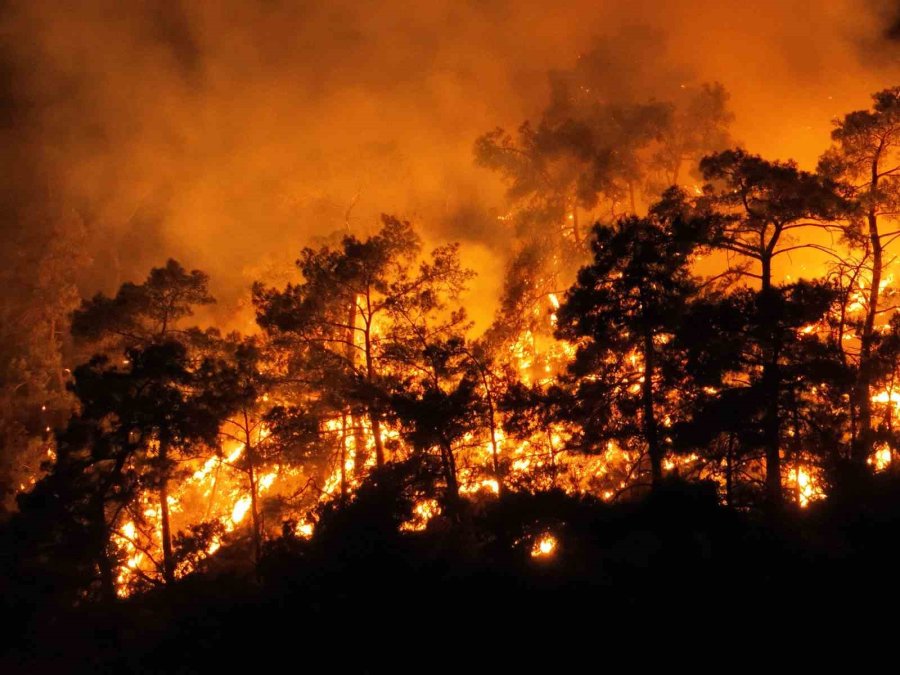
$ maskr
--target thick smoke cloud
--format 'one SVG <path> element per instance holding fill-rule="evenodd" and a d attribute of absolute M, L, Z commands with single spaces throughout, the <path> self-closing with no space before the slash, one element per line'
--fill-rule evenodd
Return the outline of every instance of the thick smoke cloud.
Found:
<path fill-rule="evenodd" d="M 2 226 L 11 233 L 37 211 L 75 213 L 84 224 L 93 261 L 80 280 L 83 290 L 109 289 L 171 255 L 211 272 L 227 314 L 249 280 L 294 258 L 299 247 L 317 237 L 349 228 L 362 234 L 375 226 L 379 212 L 392 212 L 418 222 L 431 239 L 468 239 L 469 262 L 481 270 L 480 294 L 495 292 L 506 242 L 489 209 L 501 205 L 502 191 L 495 178 L 472 165 L 473 138 L 497 125 L 509 127 L 539 115 L 549 96 L 548 71 L 571 68 L 580 55 L 605 44 L 610 95 L 650 99 L 681 80 L 719 80 L 732 92 L 736 135 L 754 151 L 811 165 L 827 143 L 831 117 L 867 105 L 869 92 L 898 83 L 898 15 L 894 3 L 704 0 L 548 3 L 533 0 L 327 1 L 192 2 L 176 0 L 52 2 L 25 0 L 0 4 L 0 140 L 3 144 Z"/>

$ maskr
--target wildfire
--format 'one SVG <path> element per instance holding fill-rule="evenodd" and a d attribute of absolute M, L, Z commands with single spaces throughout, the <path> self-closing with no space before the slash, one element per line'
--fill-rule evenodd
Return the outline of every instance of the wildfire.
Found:
<path fill-rule="evenodd" d="M 202 550 L 208 556 L 214 555 L 231 535 L 246 521 L 254 503 L 249 490 L 246 473 L 238 467 L 246 451 L 246 444 L 228 441 L 220 452 L 210 457 L 196 459 L 188 463 L 185 480 L 171 482 L 168 502 L 174 532 L 203 523 L 216 525 Z M 117 592 L 124 597 L 133 592 L 135 585 L 148 584 L 159 578 L 162 540 L 159 506 L 152 493 L 143 493 L 138 500 L 139 508 L 120 527 L 113 539 L 123 561 L 117 576 Z M 256 476 L 256 498 L 268 493 L 289 490 L 298 478 L 296 470 L 276 465 Z M 177 564 L 176 577 L 181 577 L 191 572 L 199 558 L 189 556 Z M 262 424 L 254 436 L 254 443 L 259 443 L 271 434 Z"/>
<path fill-rule="evenodd" d="M 611 440 L 598 454 L 577 453 L 567 448 L 575 430 L 557 422 L 528 438 L 511 438 L 499 424 L 490 437 L 467 434 L 457 451 L 459 494 L 466 498 L 489 499 L 501 493 L 501 480 L 518 489 L 536 490 L 560 488 L 571 494 L 593 494 L 608 502 L 619 498 L 633 488 L 635 475 L 648 460 L 641 449 L 624 447 Z M 197 460 L 185 480 L 171 490 L 170 509 L 181 527 L 201 522 L 218 522 L 224 535 L 215 534 L 205 547 L 206 556 L 212 555 L 247 525 L 254 503 L 241 467 L 246 460 L 246 444 L 228 441 L 217 455 Z M 331 463 L 316 482 L 318 495 L 305 509 L 338 497 L 350 499 L 375 463 L 375 439 L 369 418 L 350 414 L 325 421 L 324 428 L 337 450 Z M 546 331 L 524 330 L 509 348 L 508 359 L 526 385 L 548 385 L 574 359 L 576 345 L 545 336 L 554 327 L 561 303 L 557 293 L 546 294 L 550 312 L 536 310 L 535 318 L 548 323 Z M 158 575 L 158 554 L 161 545 L 158 507 L 150 498 L 141 500 L 142 513 L 124 524 L 115 539 L 123 561 L 118 580 L 121 595 L 127 595 L 135 582 Z M 824 495 L 821 476 L 811 460 L 784 467 L 786 486 L 794 492 L 797 504 L 804 508 Z M 273 466 L 256 476 L 257 498 L 265 494 L 291 494 L 292 488 L 312 478 L 302 467 Z M 720 466 L 706 467 L 697 454 L 667 456 L 662 464 L 665 472 L 711 478 L 724 486 Z M 441 511 L 438 500 L 422 497 L 414 503 L 411 518 L 400 526 L 404 532 L 422 532 Z M 637 352 L 629 352 L 623 357 L 635 374 L 623 384 L 632 394 L 641 392 L 642 358 Z M 559 546 L 555 535 L 546 532 L 535 539 L 530 552 L 536 558 L 553 556 Z M 407 453 L 398 430 L 385 423 L 381 427 L 381 442 L 400 458 Z M 314 534 L 315 520 L 291 513 L 296 537 L 309 538 Z M 870 460 L 878 471 L 888 467 L 892 458 L 889 448 L 879 448 Z M 900 408 L 900 394 L 887 389 L 874 396 L 872 401 Z M 810 335 L 823 328 L 815 323 L 799 327 L 799 334 Z M 260 443 L 269 437 L 270 431 L 262 424 L 252 442 Z M 660 420 L 662 429 L 674 426 L 673 418 L 666 413 Z M 656 344 L 665 345 L 670 340 L 668 335 L 655 336 Z M 177 576 L 189 573 L 191 566 L 181 566 Z M 708 395 L 719 393 L 715 388 L 705 387 Z M 501 476 L 496 474 L 497 461 L 503 467 Z M 275 534 L 274 528 L 262 536 Z"/>

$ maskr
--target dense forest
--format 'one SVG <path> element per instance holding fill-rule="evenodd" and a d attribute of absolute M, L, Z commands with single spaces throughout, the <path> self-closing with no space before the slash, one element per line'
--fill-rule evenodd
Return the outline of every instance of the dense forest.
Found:
<path fill-rule="evenodd" d="M 871 577 L 899 562 L 892 545 L 900 529 L 900 320 L 893 245 L 900 232 L 900 86 L 876 92 L 869 107 L 839 116 L 815 170 L 757 155 L 733 138 L 730 96 L 723 84 L 674 84 L 663 96 L 625 100 L 604 89 L 602 49 L 551 77 L 550 97 L 539 116 L 511 130 L 496 127 L 473 139 L 473 167 L 502 179 L 507 199 L 491 216 L 492 237 L 504 242 L 502 294 L 488 329 L 475 329 L 471 285 L 479 272 L 464 265 L 465 242 L 431 242 L 414 219 L 386 213 L 372 228 L 351 222 L 300 249 L 290 275 L 261 275 L 246 291 L 254 319 L 239 331 L 210 319 L 211 275 L 165 258 L 112 292 L 82 298 L 73 279 L 85 252 L 83 224 L 53 203 L 18 232 L 21 255 L 9 257 L 0 271 L 13 293 L 0 306 L 0 606 L 7 623 L 4 663 L 10 670 L 196 672 L 233 660 L 233 644 L 278 645 L 348 633 L 357 648 L 329 660 L 339 670 L 379 670 L 392 662 L 381 649 L 391 635 L 415 636 L 432 646 L 530 616 L 561 617 L 546 639 L 580 606 L 602 607 L 604 631 L 671 629 L 686 602 L 739 614 L 749 623 L 765 613 L 772 631 L 784 616 L 811 616 L 871 594 Z M 701 626 L 716 624 L 719 610 L 710 610 Z"/>

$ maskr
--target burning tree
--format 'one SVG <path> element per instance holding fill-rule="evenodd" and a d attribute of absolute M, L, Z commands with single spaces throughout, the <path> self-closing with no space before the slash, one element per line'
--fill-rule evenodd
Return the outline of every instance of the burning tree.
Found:
<path fill-rule="evenodd" d="M 747 334 L 748 344 L 758 351 L 757 365 L 750 371 L 753 381 L 758 375 L 761 389 L 759 401 L 763 406 L 761 431 L 766 460 L 766 488 L 768 501 L 776 509 L 782 502 L 781 445 L 783 418 L 779 403 L 783 390 L 782 360 L 786 352 L 785 329 L 792 328 L 790 319 L 786 325 L 781 314 L 795 292 L 800 294 L 802 287 L 778 286 L 774 280 L 773 263 L 778 257 L 808 245 L 791 238 L 795 231 L 838 219 L 847 208 L 831 182 L 817 175 L 801 171 L 792 163 L 771 162 L 741 150 L 729 150 L 704 158 L 699 165 L 709 183 L 703 193 L 689 204 L 684 193 L 670 192 L 660 207 L 667 211 L 679 211 L 687 217 L 706 221 L 715 247 L 729 254 L 732 271 L 740 276 L 759 281 L 759 290 L 754 295 L 752 323 L 756 328 Z M 807 317 L 809 323 L 825 314 L 815 303 Z"/>
<path fill-rule="evenodd" d="M 97 565 L 102 596 L 116 597 L 118 552 L 116 538 L 127 538 L 133 546 L 154 561 L 160 575 L 168 584 L 175 580 L 177 561 L 173 548 L 169 514 L 169 487 L 176 454 L 188 452 L 196 443 L 214 443 L 218 428 L 218 416 L 198 387 L 194 368 L 184 345 L 169 341 L 128 349 L 128 366 L 123 368 L 100 355 L 76 370 L 73 390 L 81 408 L 58 437 L 56 462 L 28 501 L 42 500 L 41 510 L 51 508 L 59 520 L 51 527 L 61 530 L 58 542 L 73 544 L 76 551 L 85 551 Z M 155 518 L 148 523 L 140 496 L 148 491 L 157 493 L 160 531 L 155 533 Z M 146 541 L 161 541 L 162 559 L 155 561 Z M 140 532 L 147 523 L 151 531 Z"/>
<path fill-rule="evenodd" d="M 91 515 L 104 547 L 98 555 L 105 594 L 110 592 L 107 552 L 113 532 L 153 559 L 146 542 L 159 539 L 163 559 L 156 564 L 167 584 L 175 580 L 177 566 L 171 525 L 169 484 L 179 455 L 190 455 L 196 443 L 214 443 L 220 414 L 206 395 L 200 379 L 203 359 L 196 348 L 209 338 L 197 329 L 181 330 L 178 321 L 192 315 L 195 306 L 214 302 L 207 289 L 208 276 L 196 270 L 189 272 L 172 259 L 162 268 L 154 268 L 143 284 L 125 283 L 113 298 L 99 294 L 73 313 L 72 332 L 78 338 L 107 348 L 108 354 L 97 357 L 76 371 L 74 390 L 81 409 L 70 421 L 69 430 L 60 437 L 61 443 L 53 472 L 78 470 L 100 476 L 94 494 L 87 495 L 95 508 Z M 143 533 L 140 529 L 149 511 L 136 502 L 141 489 L 151 489 L 158 494 L 156 509 L 149 509 L 159 516 L 158 538 L 153 521 Z M 111 494 L 120 505 L 109 513 L 106 504 Z M 131 515 L 125 532 L 125 514 Z"/>
<path fill-rule="evenodd" d="M 16 494 L 29 489 L 41 475 L 41 465 L 52 451 L 54 429 L 65 423 L 74 406 L 67 387 L 71 378 L 67 361 L 71 346 L 69 331 L 70 314 L 81 302 L 75 282 L 77 273 L 88 260 L 84 250 L 85 228 L 81 218 L 65 215 L 62 208 L 49 199 L 50 204 L 32 212 L 18 213 L 16 227 L 8 229 L 0 263 L 0 396 L 0 519 L 14 511 Z"/>
<path fill-rule="evenodd" d="M 833 464 L 847 422 L 843 406 L 850 379 L 835 342 L 807 328 L 826 317 L 832 306 L 836 291 L 827 281 L 802 282 L 776 286 L 767 299 L 766 313 L 762 313 L 759 293 L 745 287 L 705 294 L 685 309 L 683 328 L 676 339 L 685 357 L 685 367 L 695 385 L 685 409 L 687 413 L 672 431 L 679 451 L 697 453 L 706 463 L 706 474 L 724 483 L 724 497 L 730 506 L 756 503 L 754 484 L 764 482 L 771 500 L 771 482 L 760 480 L 759 451 L 766 457 L 766 478 L 772 476 L 770 458 L 772 415 L 776 416 L 779 458 L 785 457 L 794 474 L 791 481 L 798 490 L 796 501 L 802 506 L 818 495 L 798 482 L 810 482 L 815 463 Z M 775 376 L 765 368 L 773 359 L 778 368 Z M 780 487 L 785 476 L 777 475 Z"/>
<path fill-rule="evenodd" d="M 583 223 L 598 219 L 612 221 L 625 214 L 637 215 L 671 186 L 689 177 L 698 181 L 698 162 L 703 155 L 727 147 L 730 141 L 728 128 L 732 118 L 725 89 L 717 83 L 696 86 L 677 81 L 666 84 L 661 99 L 643 100 L 637 92 L 629 92 L 627 83 L 609 83 L 607 65 L 621 56 L 600 46 L 579 57 L 574 67 L 551 74 L 551 98 L 536 124 L 523 123 L 514 134 L 499 128 L 480 137 L 475 144 L 475 162 L 498 173 L 506 181 L 510 211 L 498 219 L 511 230 L 516 249 L 507 267 L 500 311 L 488 337 L 502 361 L 510 361 L 504 350 L 522 365 L 527 362 L 531 371 L 554 374 L 565 368 L 566 350 L 552 340 L 553 328 L 548 318 L 555 312 L 558 294 L 571 282 L 590 245 Z M 626 42 L 638 38 L 646 49 L 659 48 L 659 36 L 637 33 L 623 36 Z M 640 69 L 640 64 L 628 63 L 621 66 Z"/>
<path fill-rule="evenodd" d="M 363 241 L 348 234 L 337 248 L 305 249 L 297 263 L 304 280 L 283 290 L 254 287 L 254 297 L 260 322 L 276 344 L 289 353 L 288 377 L 307 381 L 321 405 L 346 426 L 347 420 L 352 420 L 356 471 L 364 470 L 369 443 L 374 449 L 374 465 L 382 469 L 387 461 L 384 422 L 391 414 L 391 395 L 404 389 L 411 372 L 436 373 L 430 350 L 466 330 L 465 313 L 455 312 L 445 304 L 456 299 L 471 274 L 460 267 L 457 247 L 452 245 L 433 250 L 430 261 L 418 263 L 422 243 L 409 224 L 385 215 L 381 231 Z"/>
<path fill-rule="evenodd" d="M 366 416 L 371 429 L 377 467 L 383 467 L 386 459 L 382 426 L 386 386 L 380 322 L 386 315 L 392 292 L 403 292 L 398 285 L 405 281 L 420 249 L 420 241 L 408 224 L 385 216 L 383 229 L 375 236 L 362 241 L 353 236 L 345 237 L 338 248 L 304 249 L 297 264 L 303 280 L 280 291 L 257 284 L 253 289 L 259 324 L 272 335 L 289 344 L 297 359 L 295 366 L 306 372 L 305 377 L 315 383 L 315 388 L 334 401 L 336 412 L 353 416 L 356 421 Z M 358 459 L 364 461 L 365 444 L 357 442 Z M 357 424 L 357 441 L 362 439 L 362 427 Z"/>
<path fill-rule="evenodd" d="M 233 333 L 217 343 L 215 357 L 207 359 L 200 374 L 203 388 L 222 414 L 219 424 L 219 437 L 236 448 L 225 459 L 226 466 L 246 475 L 251 520 L 251 535 L 255 562 L 259 564 L 264 534 L 264 523 L 259 503 L 261 490 L 260 481 L 275 478 L 266 472 L 280 461 L 284 462 L 289 454 L 279 442 L 282 433 L 273 438 L 268 420 L 271 410 L 268 393 L 278 382 L 268 365 L 265 351 L 256 337 L 245 338 Z"/>
<path fill-rule="evenodd" d="M 704 232 L 693 228 L 699 223 L 678 218 L 668 219 L 655 215 L 622 219 L 612 226 L 595 225 L 592 246 L 594 260 L 580 271 L 575 285 L 568 291 L 558 313 L 557 336 L 579 346 L 569 370 L 577 388 L 577 405 L 570 416 L 581 428 L 579 444 L 588 452 L 609 441 L 640 446 L 648 454 L 653 487 L 661 483 L 668 439 L 663 437 L 665 426 L 670 426 L 675 413 L 674 389 L 684 387 L 679 356 L 671 340 L 679 330 L 688 304 L 700 291 L 700 283 L 691 273 L 692 258 L 704 245 Z"/>
<path fill-rule="evenodd" d="M 885 258 L 885 248 L 900 234 L 896 231 L 885 231 L 884 221 L 895 219 L 900 212 L 900 88 L 892 88 L 873 94 L 873 109 L 854 111 L 836 121 L 832 136 L 834 144 L 822 157 L 819 164 L 820 171 L 842 182 L 845 194 L 857 207 L 846 229 L 847 244 L 861 252 L 857 273 L 853 275 L 852 294 L 859 297 L 864 316 L 857 328 L 859 351 L 856 358 L 858 371 L 856 388 L 852 402 L 855 423 L 853 427 L 852 459 L 861 470 L 871 457 L 877 436 L 872 419 L 873 380 L 878 379 L 876 349 L 878 325 L 884 323 L 882 316 L 894 307 L 883 307 L 882 295 L 891 279 L 885 275 L 891 261 Z"/>

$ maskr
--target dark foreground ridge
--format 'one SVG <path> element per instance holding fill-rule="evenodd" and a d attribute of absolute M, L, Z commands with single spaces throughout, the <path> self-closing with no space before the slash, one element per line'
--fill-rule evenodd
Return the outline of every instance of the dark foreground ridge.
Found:
<path fill-rule="evenodd" d="M 776 520 L 724 509 L 705 486 L 673 482 L 639 503 L 609 505 L 556 492 L 506 495 L 498 500 L 471 506 L 455 523 L 437 518 L 424 533 L 400 533 L 396 527 L 403 508 L 387 484 L 369 484 L 351 505 L 325 513 L 311 541 L 288 537 L 270 542 L 257 573 L 226 561 L 247 560 L 244 551 L 222 552 L 212 566 L 173 585 L 105 607 L 94 603 L 73 611 L 54 608 L 52 588 L 17 567 L 9 541 L 4 542 L 4 617 L 7 627 L 3 672 L 207 672 L 236 666 L 283 662 L 344 672 L 440 671 L 468 664 L 477 672 L 493 663 L 532 665 L 579 658 L 601 647 L 612 654 L 623 645 L 649 640 L 660 645 L 684 639 L 723 646 L 722 640 L 749 640 L 755 630 L 788 634 L 853 623 L 852 617 L 878 606 L 890 606 L 897 593 L 885 579 L 900 561 L 895 542 L 900 534 L 900 485 L 895 477 L 882 476 L 867 485 L 867 500 L 832 498 L 804 512 L 785 513 Z M 550 531 L 558 543 L 551 556 L 532 556 L 535 538 Z M 4 537 L 15 536 L 15 524 L 4 531 Z"/>

